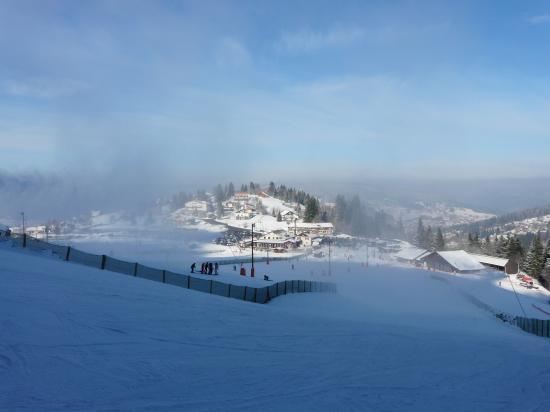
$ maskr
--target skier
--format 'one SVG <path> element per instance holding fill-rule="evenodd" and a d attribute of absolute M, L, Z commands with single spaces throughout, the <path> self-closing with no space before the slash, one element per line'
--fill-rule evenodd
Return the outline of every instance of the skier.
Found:
<path fill-rule="evenodd" d="M 217 275 L 218 275 L 218 272 L 219 266 L 218 262 L 215 262 L 214 269 L 214 274 Z"/>
<path fill-rule="evenodd" d="M 235 272 L 237 268 L 236 265 L 233 265 L 233 269 Z"/>
<path fill-rule="evenodd" d="M 191 273 L 195 273 L 194 272 L 196 265 L 194 261 L 193 264 L 191 266 Z"/>
<path fill-rule="evenodd" d="M 211 261 L 208 265 L 208 274 L 211 275 L 212 275 L 213 271 L 213 265 Z"/>

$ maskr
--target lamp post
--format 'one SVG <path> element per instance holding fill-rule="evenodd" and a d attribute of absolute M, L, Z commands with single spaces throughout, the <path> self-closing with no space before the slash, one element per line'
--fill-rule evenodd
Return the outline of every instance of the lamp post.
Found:
<path fill-rule="evenodd" d="M 251 227 L 252 229 L 252 236 L 251 247 L 252 251 L 251 266 L 251 277 L 254 277 L 255 273 L 254 264 L 254 231 L 255 223 L 252 223 Z"/>
<path fill-rule="evenodd" d="M 331 276 L 331 240 L 332 239 L 328 238 L 328 242 L 329 250 L 328 249 L 329 254 L 328 259 L 329 266 L 328 271 L 328 275 Z"/>

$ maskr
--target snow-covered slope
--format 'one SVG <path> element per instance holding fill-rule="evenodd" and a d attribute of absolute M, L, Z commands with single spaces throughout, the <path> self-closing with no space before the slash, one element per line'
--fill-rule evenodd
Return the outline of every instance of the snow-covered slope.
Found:
<path fill-rule="evenodd" d="M 502 323 L 462 297 L 454 287 L 427 272 L 391 267 L 372 267 L 367 270 L 356 264 L 348 274 L 349 263 L 335 264 L 332 279 L 340 283 L 339 295 L 304 294 L 281 297 L 264 306 L 213 296 L 40 257 L 0 246 L 0 410 L 385 410 L 497 410 L 501 411 L 546 410 L 550 407 L 548 368 L 550 360 L 550 340 L 538 338 Z M 307 261 L 295 270 L 305 270 Z"/>

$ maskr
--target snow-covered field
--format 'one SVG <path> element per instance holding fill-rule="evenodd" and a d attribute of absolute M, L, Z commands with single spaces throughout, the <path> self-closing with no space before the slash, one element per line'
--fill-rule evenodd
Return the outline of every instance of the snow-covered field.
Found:
<path fill-rule="evenodd" d="M 460 292 L 474 284 L 489 285 L 484 279 L 470 279 L 407 268 L 371 265 L 368 269 L 352 259 L 333 264 L 331 280 L 339 284 L 339 294 L 301 294 L 279 297 L 265 306 L 214 296 L 49 259 L 3 245 L 0 254 L 0 410 L 356 410 L 541 411 L 550 409 L 550 340 L 530 335 L 500 321 L 475 305 Z M 306 267 L 315 273 L 327 262 L 296 261 L 294 271 L 307 279 Z M 268 265 L 274 277 L 288 273 L 289 261 Z M 503 306 L 514 296 L 502 289 Z"/>

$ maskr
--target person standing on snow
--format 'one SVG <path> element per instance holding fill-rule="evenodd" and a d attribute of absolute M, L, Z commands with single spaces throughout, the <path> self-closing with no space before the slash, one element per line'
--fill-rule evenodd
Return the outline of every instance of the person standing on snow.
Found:
<path fill-rule="evenodd" d="M 194 272 L 196 265 L 194 261 L 193 264 L 191 266 L 191 273 L 195 273 Z"/>
<path fill-rule="evenodd" d="M 215 275 L 219 275 L 218 274 L 219 265 L 218 262 L 215 262 L 214 269 L 214 270 Z"/>

